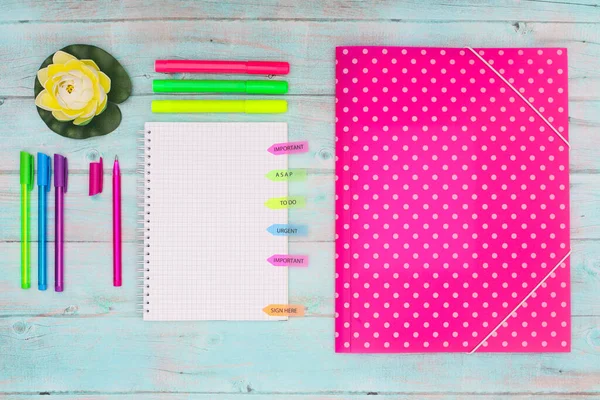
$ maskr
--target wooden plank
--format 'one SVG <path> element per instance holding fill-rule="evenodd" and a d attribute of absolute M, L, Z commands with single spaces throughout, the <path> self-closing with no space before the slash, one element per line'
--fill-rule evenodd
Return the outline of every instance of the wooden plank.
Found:
<path fill-rule="evenodd" d="M 136 170 L 137 141 L 138 133 L 142 130 L 146 121 L 211 122 L 288 122 L 289 140 L 310 140 L 309 152 L 296 155 L 290 158 L 290 163 L 295 168 L 325 169 L 332 170 L 334 166 L 334 106 L 333 97 L 314 96 L 288 97 L 289 107 L 288 113 L 271 115 L 245 114 L 218 115 L 212 114 L 186 114 L 176 115 L 154 114 L 150 113 L 150 98 L 142 96 L 131 97 L 122 107 L 123 120 L 119 128 L 107 136 L 99 137 L 83 140 L 72 140 L 61 137 L 48 129 L 40 118 L 31 99 L 6 99 L 0 107 L 3 143 L 0 152 L 0 170 L 18 173 L 19 165 L 19 150 L 40 151 L 69 155 L 69 166 L 71 170 L 87 173 L 89 162 L 97 159 L 99 154 L 105 155 L 105 172 L 111 171 L 113 155 L 118 154 L 123 169 L 128 173 Z M 587 115 L 581 118 L 593 124 Z M 587 127 L 583 129 L 592 131 L 593 127 Z"/>
<path fill-rule="evenodd" d="M 32 254 L 32 290 L 19 290 L 19 268 L 20 260 L 19 243 L 0 243 L 0 252 L 3 256 L 3 261 L 0 265 L 0 318 L 15 316 L 44 316 L 62 318 L 76 318 L 139 317 L 135 310 L 136 296 L 141 292 L 136 286 L 137 281 L 135 244 L 124 244 L 124 288 L 112 288 L 112 251 L 110 243 L 67 243 L 66 248 L 66 292 L 57 294 L 51 290 L 44 292 L 37 291 L 37 255 L 34 247 Z M 310 319 L 331 318 L 333 313 L 334 246 L 331 242 L 309 243 L 294 242 L 290 244 L 290 254 L 308 254 L 311 265 L 306 269 L 289 269 L 290 303 L 305 304 Z M 597 241 L 585 240 L 572 242 L 573 253 L 571 257 L 572 311 L 575 316 L 600 316 L 600 295 L 597 288 L 600 283 L 600 248 Z M 49 246 L 49 258 L 53 260 L 53 246 Z M 49 272 L 49 282 L 53 282 L 53 270 Z M 55 264 L 51 260 L 50 267 Z"/>
<path fill-rule="evenodd" d="M 268 323 L 261 322 L 240 324 L 228 322 L 147 323 L 138 318 L 53 318 L 34 316 L 0 318 L 0 372 L 0 392 L 70 392 L 84 390 L 94 393 L 179 392 L 260 394 L 374 392 L 442 394 L 446 393 L 509 393 L 522 394 L 535 388 L 538 393 L 585 393 L 600 394 L 600 317 L 585 316 L 573 318 L 573 353 L 548 354 L 410 354 L 396 355 L 334 354 L 333 349 L 333 322 L 331 318 L 298 318 L 286 322 Z M 435 385 L 428 383 L 431 376 L 435 378 Z"/>
<path fill-rule="evenodd" d="M 20 243 L 0 243 L 0 252 L 2 259 L 0 266 L 0 318 L 8 316 L 29 315 L 59 317 L 98 317 L 103 318 L 116 316 L 136 318 L 141 318 L 141 313 L 136 311 L 136 303 L 141 302 L 137 297 L 141 290 L 137 286 L 137 256 L 135 243 L 125 244 L 123 248 L 123 288 L 112 287 L 112 244 L 107 242 L 100 243 L 67 243 L 65 247 L 65 293 L 56 293 L 52 290 L 42 292 L 37 290 L 37 247 L 32 245 L 32 290 L 23 290 L 19 289 L 20 275 Z M 291 243 L 290 253 L 309 255 L 310 265 L 308 269 L 289 269 L 290 288 L 290 303 L 302 303 L 308 308 L 307 313 L 312 318 L 332 317 L 333 311 L 333 243 Z M 49 265 L 48 278 L 51 288 L 53 283 L 54 248 L 51 244 L 48 248 Z M 595 306 L 591 305 L 585 307 L 585 314 L 591 313 Z"/>
<path fill-rule="evenodd" d="M 0 75 L 3 79 L 0 88 L 0 97 L 31 96 L 36 71 L 46 57 L 65 45 L 81 42 L 82 30 L 93 33 L 88 42 L 99 45 L 118 58 L 132 77 L 134 94 L 150 94 L 152 80 L 167 75 L 154 73 L 153 61 L 160 58 L 241 59 L 287 60 L 291 65 L 291 72 L 286 78 L 290 83 L 290 94 L 332 94 L 334 82 L 334 47 L 346 45 L 381 45 L 473 47 L 533 47 L 537 46 L 568 47 L 570 64 L 569 73 L 572 83 L 571 96 L 597 99 L 600 86 L 600 72 L 596 66 L 600 54 L 600 32 L 596 24 L 524 23 L 515 27 L 511 22 L 465 22 L 431 23 L 396 21 L 383 21 L 376 24 L 364 22 L 262 21 L 138 21 L 78 23 L 37 23 L 34 30 L 30 24 L 5 25 L 2 33 L 3 45 L 0 49 L 0 57 L 5 61 L 0 64 Z M 177 78 L 189 78 L 191 74 L 177 74 Z"/>
<path fill-rule="evenodd" d="M 440 1 L 406 1 L 399 4 L 392 0 L 378 0 L 375 7 L 369 1 L 355 1 L 349 2 L 341 0 L 313 1 L 295 2 L 293 8 L 277 0 L 268 0 L 250 4 L 242 0 L 232 0 L 217 2 L 180 1 L 167 7 L 160 0 L 115 0 L 99 3 L 95 1 L 80 2 L 75 8 L 70 0 L 63 0 L 41 3 L 31 0 L 20 1 L 12 0 L 3 3 L 4 10 L 0 14 L 0 22 L 71 21 L 138 19 L 251 19 L 312 19 L 343 20 L 347 19 L 370 20 L 422 20 L 433 21 L 456 20 L 495 20 L 586 22 L 597 22 L 600 18 L 600 14 L 595 0 L 547 1 L 509 1 L 483 2 L 475 0 L 462 0 L 450 2 Z"/>
<path fill-rule="evenodd" d="M 72 170 L 87 172 L 89 162 L 96 159 L 101 152 L 106 159 L 106 172 L 111 169 L 110 161 L 117 153 L 124 169 L 129 172 L 134 171 L 137 151 L 136 137 L 146 121 L 215 122 L 223 121 L 236 122 L 288 122 L 289 140 L 309 140 L 309 152 L 290 157 L 290 165 L 296 168 L 308 168 L 317 171 L 334 169 L 334 96 L 295 96 L 287 98 L 289 105 L 288 113 L 281 115 L 252 115 L 238 114 L 226 115 L 204 114 L 184 114 L 174 115 L 154 114 L 150 112 L 149 98 L 144 96 L 134 96 L 121 106 L 124 117 L 120 127 L 108 136 L 81 140 L 70 140 L 59 136 L 48 129 L 38 116 L 32 99 L 13 98 L 7 99 L 0 106 L 0 116 L 4 141 L 0 153 L 0 170 L 18 173 L 18 158 L 20 150 L 43 151 L 50 153 L 60 152 L 70 156 L 69 161 Z M 571 101 L 570 108 L 570 138 L 572 146 L 570 164 L 571 172 L 600 172 L 600 146 L 589 145 L 597 142 L 597 132 L 600 127 L 600 101 Z"/>
<path fill-rule="evenodd" d="M 80 173 L 71 175 L 69 191 L 66 197 L 66 225 L 65 235 L 67 241 L 80 241 L 110 242 L 112 238 L 112 219 L 110 176 L 108 170 L 105 175 L 106 187 L 104 193 L 94 198 L 88 197 L 88 176 Z M 303 241 L 334 241 L 334 190 L 332 169 L 327 170 L 311 170 L 307 182 L 290 184 L 290 193 L 294 195 L 303 195 L 307 197 L 307 206 L 302 209 L 289 210 L 290 223 L 300 223 L 309 225 L 309 236 L 290 238 L 292 242 Z M 600 216 L 597 211 L 600 200 L 600 193 L 597 189 L 600 185 L 600 175 L 580 174 L 572 174 L 571 179 L 571 233 L 573 239 L 600 239 Z M 0 207 L 3 211 L 0 215 L 0 241 L 20 241 L 20 190 L 17 173 L 0 174 Z M 136 177 L 130 174 L 123 174 L 123 240 L 130 243 L 136 239 L 137 202 L 135 181 Z M 37 191 L 32 196 L 31 219 L 31 229 L 33 241 L 37 239 Z M 48 217 L 50 229 L 48 233 L 49 240 L 53 240 L 54 212 L 54 195 L 51 191 L 49 199 Z"/>
<path fill-rule="evenodd" d="M 261 394 L 252 394 L 252 400 L 378 400 L 464 400 L 482 399 L 482 394 L 459 393 L 441 394 L 426 394 L 398 393 L 390 394 L 372 391 L 361 394 L 353 393 L 323 394 L 281 394 L 277 393 Z M 187 393 L 183 394 L 165 393 L 145 393 L 125 394 L 121 393 L 113 394 L 89 394 L 85 392 L 80 392 L 76 394 L 58 394 L 47 392 L 37 392 L 29 394 L 11 394 L 3 396 L 3 400 L 12 400 L 39 399 L 39 395 L 52 395 L 52 400 L 66 400 L 81 399 L 83 395 L 86 400 L 114 400 L 116 395 L 123 400 L 205 400 L 244 399 L 248 398 L 248 393 L 224 394 L 211 393 L 207 394 Z M 600 395 L 589 393 L 567 393 L 565 394 L 528 394 L 524 395 L 502 394 L 484 394 L 486 400 L 536 400 L 540 399 L 559 400 L 589 400 L 600 399 Z"/>

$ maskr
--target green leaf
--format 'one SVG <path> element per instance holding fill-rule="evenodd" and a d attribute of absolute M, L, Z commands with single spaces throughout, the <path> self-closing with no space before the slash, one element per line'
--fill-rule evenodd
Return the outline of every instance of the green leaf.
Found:
<path fill-rule="evenodd" d="M 104 112 L 94 117 L 88 124 L 79 126 L 75 125 L 70 121 L 63 122 L 55 119 L 51 112 L 42 109 L 38 107 L 38 113 L 42 119 L 51 130 L 62 136 L 73 139 L 85 139 L 97 136 L 105 135 L 115 130 L 120 125 L 122 117 L 121 111 L 117 105 L 109 102 Z"/>
<path fill-rule="evenodd" d="M 91 120 L 88 124 L 81 126 L 74 125 L 72 121 L 61 122 L 55 119 L 51 112 L 38 108 L 38 112 L 42 119 L 51 130 L 64 137 L 76 139 L 84 139 L 96 136 L 105 135 L 113 131 L 119 126 L 122 116 L 117 104 L 123 103 L 131 94 L 132 85 L 129 75 L 117 60 L 107 52 L 95 46 L 79 44 L 75 44 L 59 49 L 80 59 L 92 59 L 98 66 L 111 80 L 111 89 L 108 95 L 108 103 L 105 111 Z M 34 98 L 44 89 L 38 80 L 36 75 L 34 87 Z M 41 64 L 40 69 L 44 68 L 52 63 L 52 54 Z"/>

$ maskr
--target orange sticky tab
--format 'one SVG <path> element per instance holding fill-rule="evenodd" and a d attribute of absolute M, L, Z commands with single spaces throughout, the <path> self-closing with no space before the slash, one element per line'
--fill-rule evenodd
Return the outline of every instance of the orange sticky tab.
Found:
<path fill-rule="evenodd" d="M 270 316 L 276 316 L 283 317 L 281 316 L 299 317 L 304 316 L 305 312 L 305 307 L 302 305 L 277 304 L 272 304 L 263 308 L 263 312 L 264 312 Z"/>

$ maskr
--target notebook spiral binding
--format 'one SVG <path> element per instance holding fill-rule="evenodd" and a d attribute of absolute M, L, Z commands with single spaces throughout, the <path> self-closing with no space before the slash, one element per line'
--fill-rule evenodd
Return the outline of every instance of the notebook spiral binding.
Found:
<path fill-rule="evenodd" d="M 150 186 L 151 180 L 151 130 L 138 131 L 139 136 L 137 142 L 138 157 L 136 171 L 137 202 L 138 206 L 138 223 L 136 228 L 137 242 L 143 246 L 138 246 L 137 264 L 138 280 L 137 288 L 141 289 L 141 295 L 138 295 L 137 310 L 143 314 L 150 313 L 151 298 L 150 291 L 151 287 L 150 280 L 150 269 L 151 267 L 149 258 L 150 254 L 151 212 L 151 190 Z"/>

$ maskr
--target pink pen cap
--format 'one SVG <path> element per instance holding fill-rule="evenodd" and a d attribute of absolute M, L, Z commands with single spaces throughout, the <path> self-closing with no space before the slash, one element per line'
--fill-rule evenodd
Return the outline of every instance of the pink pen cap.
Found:
<path fill-rule="evenodd" d="M 91 162 L 89 166 L 89 196 L 93 196 L 97 194 L 102 193 L 103 187 L 103 160 L 101 156 L 98 162 Z"/>
<path fill-rule="evenodd" d="M 155 71 L 161 73 L 212 73 L 235 74 L 283 75 L 288 74 L 290 69 L 289 63 L 285 62 L 263 61 L 228 61 L 206 60 L 155 60 Z"/>

